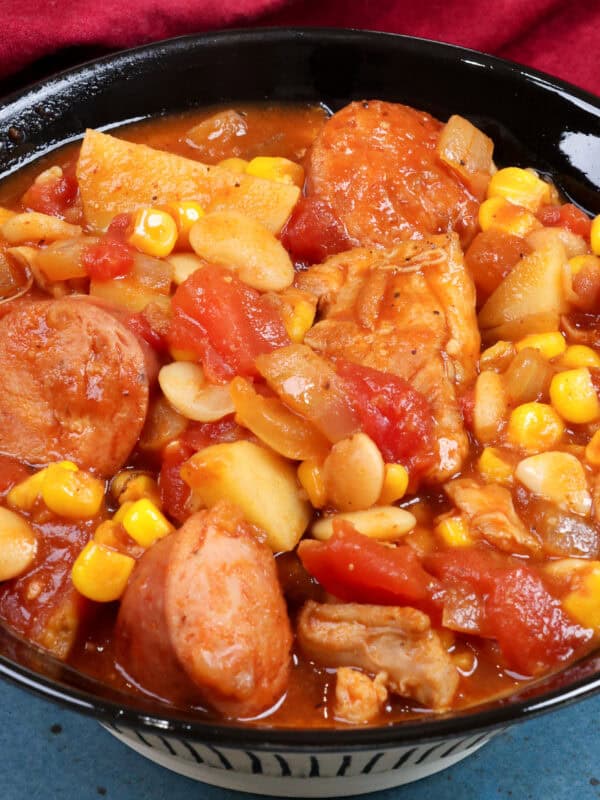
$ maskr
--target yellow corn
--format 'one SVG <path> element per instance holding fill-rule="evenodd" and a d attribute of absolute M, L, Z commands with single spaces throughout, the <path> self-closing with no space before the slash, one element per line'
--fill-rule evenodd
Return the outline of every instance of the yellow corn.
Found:
<path fill-rule="evenodd" d="M 567 261 L 570 268 L 571 275 L 574 276 L 581 272 L 586 266 L 592 269 L 596 269 L 600 267 L 600 258 L 592 254 L 585 254 L 572 257 Z"/>
<path fill-rule="evenodd" d="M 435 529 L 436 534 L 441 538 L 446 545 L 454 547 L 462 547 L 470 545 L 474 542 L 473 538 L 469 532 L 468 526 L 464 519 L 460 516 L 449 516 L 439 521 Z"/>
<path fill-rule="evenodd" d="M 592 436 L 585 449 L 585 458 L 588 463 L 596 467 L 600 466 L 600 430 L 598 430 Z"/>
<path fill-rule="evenodd" d="M 129 577 L 135 565 L 135 560 L 131 557 L 118 552 L 94 541 L 90 541 L 83 549 L 77 558 L 72 569 L 72 580 L 75 587 L 82 595 L 96 602 L 111 602 L 119 599 L 125 590 Z"/>
<path fill-rule="evenodd" d="M 312 325 L 314 321 L 316 310 L 315 306 L 311 303 L 305 300 L 299 300 L 293 307 L 291 313 L 286 313 L 285 308 L 282 308 L 284 325 L 291 340 L 295 343 L 302 343 L 305 335 Z"/>
<path fill-rule="evenodd" d="M 514 344 L 518 353 L 525 348 L 532 348 L 536 350 L 549 360 L 558 356 L 565 352 L 567 347 L 566 342 L 562 334 L 558 332 L 552 332 L 537 334 L 529 334 Z"/>
<path fill-rule="evenodd" d="M 570 345 L 566 350 L 559 362 L 560 366 L 566 368 L 574 368 L 585 367 L 600 368 L 600 356 L 590 347 L 583 345 Z"/>
<path fill-rule="evenodd" d="M 130 536 L 139 544 L 144 547 L 149 547 L 156 541 L 164 537 L 173 531 L 173 527 L 156 506 L 149 499 L 145 498 L 134 502 L 124 515 L 122 521 L 122 525 Z"/>
<path fill-rule="evenodd" d="M 563 598 L 563 606 L 569 615 L 585 628 L 589 628 L 600 631 L 600 566 L 594 566 L 584 576 L 580 586 Z"/>
<path fill-rule="evenodd" d="M 502 198 L 516 205 L 521 206 L 531 211 L 537 211 L 542 204 L 550 202 L 550 186 L 537 176 L 534 172 L 515 167 L 509 167 L 498 170 L 492 177 L 488 185 L 487 198 Z"/>
<path fill-rule="evenodd" d="M 600 403 L 588 367 L 582 367 L 576 369 L 563 371 L 553 377 L 550 386 L 550 397 L 552 405 L 562 418 L 569 422 L 581 424 L 593 422 L 600 417 Z"/>
<path fill-rule="evenodd" d="M 536 402 L 529 402 L 516 407 L 511 413 L 507 429 L 507 438 L 510 443 L 529 452 L 539 452 L 553 448 L 562 438 L 565 428 L 564 423 L 552 406 Z"/>
<path fill-rule="evenodd" d="M 487 483 L 497 483 L 507 485 L 513 484 L 513 466 L 504 459 L 498 449 L 493 447 L 486 447 L 482 452 L 477 463 L 477 467 L 480 474 Z"/>
<path fill-rule="evenodd" d="M 189 233 L 192 227 L 205 213 L 200 204 L 194 201 L 180 201 L 167 204 L 165 208 L 169 215 L 173 217 L 177 226 L 178 234 L 176 245 L 178 249 L 189 249 Z"/>
<path fill-rule="evenodd" d="M 118 536 L 118 532 L 121 526 L 113 520 L 106 520 L 97 527 L 94 534 L 94 541 L 98 544 L 115 550 L 119 549 L 120 544 Z"/>
<path fill-rule="evenodd" d="M 503 371 L 509 364 L 516 353 L 514 342 L 500 340 L 493 345 L 482 352 L 480 358 L 480 369 L 482 372 L 491 370 L 496 371 L 498 370 Z"/>
<path fill-rule="evenodd" d="M 11 489 L 7 496 L 7 502 L 10 507 L 26 511 L 30 511 L 41 494 L 47 468 L 44 468 L 21 482 Z M 69 461 L 57 462 L 64 469 L 73 471 L 77 471 L 78 467 L 72 462 Z"/>
<path fill-rule="evenodd" d="M 600 215 L 597 215 L 592 221 L 590 235 L 590 242 L 591 248 L 594 254 L 600 256 Z"/>
<path fill-rule="evenodd" d="M 281 183 L 290 184 L 302 187 L 304 180 L 304 170 L 302 166 L 288 159 L 279 157 L 270 157 L 260 156 L 252 159 L 246 167 L 246 173 L 253 176 Z"/>
<path fill-rule="evenodd" d="M 191 350 L 187 350 L 175 348 L 170 348 L 169 351 L 171 357 L 174 361 L 197 362 L 198 360 L 198 355 Z"/>
<path fill-rule="evenodd" d="M 112 517 L 112 521 L 118 524 L 122 524 L 124 516 L 128 511 L 135 503 L 132 501 L 126 501 L 121 504 L 119 508 Z"/>
<path fill-rule="evenodd" d="M 409 474 L 405 467 L 399 464 L 386 464 L 385 469 L 383 487 L 378 502 L 379 505 L 390 505 L 399 500 L 403 497 L 407 490 L 409 481 Z"/>
<path fill-rule="evenodd" d="M 141 252 L 154 257 L 166 257 L 172 252 L 178 239 L 178 228 L 173 216 L 165 211 L 160 209 L 150 207 L 140 209 L 135 213 L 133 231 L 129 237 L 129 243 Z"/>
<path fill-rule="evenodd" d="M 302 462 L 299 466 L 297 472 L 300 483 L 306 492 L 309 500 L 314 508 L 320 508 L 324 506 L 326 501 L 326 493 L 322 465 L 313 459 L 309 459 Z"/>
<path fill-rule="evenodd" d="M 218 164 L 219 167 L 222 167 L 234 172 L 241 174 L 245 173 L 249 162 L 241 158 L 232 157 L 221 160 Z"/>
<path fill-rule="evenodd" d="M 143 498 L 147 498 L 160 507 L 160 495 L 156 481 L 149 475 L 129 470 L 122 470 L 113 479 L 111 483 L 111 493 L 120 505 L 129 501 L 135 501 Z"/>
<path fill-rule="evenodd" d="M 536 228 L 541 228 L 541 224 L 533 214 L 525 208 L 515 205 L 500 197 L 492 197 L 481 204 L 478 216 L 480 228 L 484 231 L 493 228 L 499 229 L 516 236 L 524 237 Z"/>
<path fill-rule="evenodd" d="M 104 483 L 85 471 L 73 470 L 60 464 L 51 464 L 46 468 L 41 490 L 41 496 L 46 506 L 56 514 L 72 519 L 85 519 L 93 517 L 100 511 L 104 496 Z"/>

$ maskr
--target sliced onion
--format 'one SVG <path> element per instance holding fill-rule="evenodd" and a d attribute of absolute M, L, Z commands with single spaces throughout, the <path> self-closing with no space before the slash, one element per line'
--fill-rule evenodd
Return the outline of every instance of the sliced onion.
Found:
<path fill-rule="evenodd" d="M 554 370 L 551 366 L 538 351 L 532 348 L 525 348 L 517 354 L 504 374 L 504 381 L 508 403 L 514 406 L 533 401 L 547 401 L 550 383 L 554 374 Z"/>
<path fill-rule="evenodd" d="M 443 129 L 437 147 L 439 158 L 459 175 L 476 196 L 482 198 L 485 193 L 493 167 L 492 156 L 494 144 L 492 140 L 467 120 L 457 115 L 452 115 Z"/>

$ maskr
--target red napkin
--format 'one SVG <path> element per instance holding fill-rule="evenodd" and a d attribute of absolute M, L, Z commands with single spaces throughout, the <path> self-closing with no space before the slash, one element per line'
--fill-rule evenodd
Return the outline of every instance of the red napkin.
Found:
<path fill-rule="evenodd" d="M 9 75 L 38 59 L 67 47 L 123 48 L 171 36 L 217 28 L 256 25 L 320 25 L 363 28 L 409 34 L 455 43 L 503 56 L 544 70 L 600 95 L 600 2 L 593 0 L 456 0 L 208 0 L 42 0 L 27 3 L 22 0 L 0 0 L 1 39 L 0 44 L 0 77 Z"/>

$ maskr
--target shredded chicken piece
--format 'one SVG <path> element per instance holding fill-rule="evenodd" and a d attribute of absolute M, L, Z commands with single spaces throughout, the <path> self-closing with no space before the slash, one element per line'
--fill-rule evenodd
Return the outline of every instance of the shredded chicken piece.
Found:
<path fill-rule="evenodd" d="M 519 553 L 537 555 L 541 550 L 541 541 L 527 529 L 516 513 L 510 492 L 506 488 L 493 484 L 483 485 L 472 479 L 457 479 L 449 483 L 444 487 L 447 494 L 456 506 L 467 518 L 471 534 L 481 537 L 501 550 L 511 553 Z"/>
<path fill-rule="evenodd" d="M 417 609 L 352 603 L 338 604 L 324 604 L 308 601 L 300 612 L 297 628 L 298 640 L 305 653 L 316 662 L 325 666 L 336 667 L 346 666 L 360 668 L 372 674 L 386 672 L 386 686 L 393 693 L 412 698 L 430 708 L 441 710 L 449 707 L 458 685 L 458 674 L 437 633 L 432 630 L 429 617 Z"/>
<path fill-rule="evenodd" d="M 388 692 L 385 685 L 388 674 L 381 672 L 373 679 L 361 672 L 348 667 L 338 667 L 336 674 L 335 701 L 335 716 L 338 720 L 352 724 L 363 724 L 371 722 L 381 711 L 388 697 Z"/>
<path fill-rule="evenodd" d="M 480 342 L 475 313 L 475 292 L 473 284 L 465 269 L 458 238 L 454 233 L 418 241 L 409 241 L 387 250 L 358 248 L 335 256 L 301 274 L 297 280 L 298 287 L 317 296 L 322 318 L 306 335 L 305 343 L 327 356 L 339 356 L 359 364 L 397 375 L 407 380 L 430 400 L 436 425 L 436 460 L 426 477 L 428 481 L 442 482 L 458 472 L 470 448 L 456 394 L 474 382 Z"/>

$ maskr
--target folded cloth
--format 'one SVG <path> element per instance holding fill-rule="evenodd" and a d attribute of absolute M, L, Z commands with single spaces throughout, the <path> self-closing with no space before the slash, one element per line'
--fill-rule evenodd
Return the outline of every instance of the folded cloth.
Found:
<path fill-rule="evenodd" d="M 28 3 L 21 0 L 0 0 L 0 17 L 3 34 L 0 41 L 0 78 L 12 74 L 38 59 L 68 47 L 123 48 L 171 36 L 218 28 L 257 25 L 321 25 L 362 28 L 409 34 L 458 44 L 503 56 L 546 71 L 600 95 L 600 0 L 461 0 L 267 0 L 105 0 L 95 3 L 84 0 L 40 0 Z"/>

